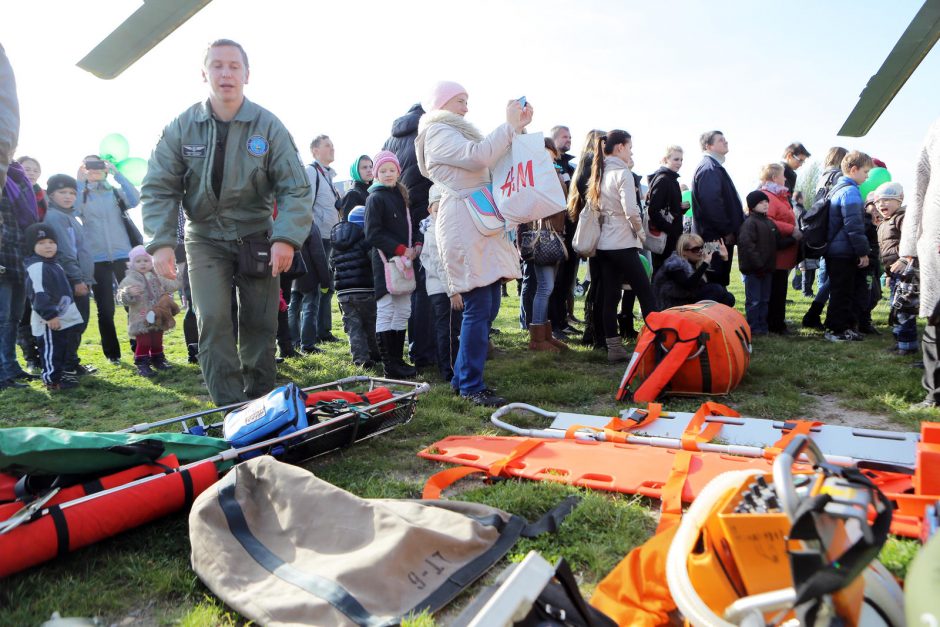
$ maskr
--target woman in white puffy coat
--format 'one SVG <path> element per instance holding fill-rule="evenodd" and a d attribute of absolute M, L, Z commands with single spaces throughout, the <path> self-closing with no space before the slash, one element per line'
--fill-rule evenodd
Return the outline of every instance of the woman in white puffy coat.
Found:
<path fill-rule="evenodd" d="M 520 278 L 518 253 L 505 232 L 487 237 L 478 231 L 463 199 L 491 183 L 490 170 L 510 148 L 514 136 L 522 131 L 532 118 L 532 107 L 514 100 L 507 105 L 506 122 L 485 137 L 466 120 L 468 93 L 458 83 L 442 82 L 436 85 L 425 105 L 426 114 L 421 118 L 415 145 L 420 172 L 443 189 L 437 225 L 437 239 L 443 264 L 448 293 L 461 295 L 464 309 L 459 348 L 451 384 L 460 395 L 478 405 L 498 406 L 506 403 L 485 386 L 483 376 L 488 347 L 489 331 L 499 309 L 502 280 Z"/>

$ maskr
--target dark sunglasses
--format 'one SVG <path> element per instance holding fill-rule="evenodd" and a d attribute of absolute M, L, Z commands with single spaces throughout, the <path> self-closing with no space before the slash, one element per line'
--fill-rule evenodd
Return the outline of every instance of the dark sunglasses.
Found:
<path fill-rule="evenodd" d="M 692 252 L 697 254 L 702 252 L 704 248 L 703 246 L 697 246 L 693 247 L 689 247 L 683 249 L 687 252 Z"/>

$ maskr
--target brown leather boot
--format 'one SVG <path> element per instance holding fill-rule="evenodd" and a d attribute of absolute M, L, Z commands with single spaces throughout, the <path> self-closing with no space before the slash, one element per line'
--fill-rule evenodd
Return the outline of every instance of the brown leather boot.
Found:
<path fill-rule="evenodd" d="M 546 330 L 545 341 L 549 342 L 554 346 L 561 350 L 565 351 L 570 350 L 570 347 L 564 342 L 555 338 L 553 334 L 552 323 L 549 321 L 545 323 Z"/>
<path fill-rule="evenodd" d="M 529 350 L 536 351 L 560 352 L 560 349 L 546 339 L 548 324 L 529 324 L 529 333 L 530 335 Z"/>
<path fill-rule="evenodd" d="M 606 338 L 607 352 L 607 356 L 608 362 L 613 363 L 628 361 L 629 354 L 626 348 L 623 344 L 622 339 L 618 336 Z"/>

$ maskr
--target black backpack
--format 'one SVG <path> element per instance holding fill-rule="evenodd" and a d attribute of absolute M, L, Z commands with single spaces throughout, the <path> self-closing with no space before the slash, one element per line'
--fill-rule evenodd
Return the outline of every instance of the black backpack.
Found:
<path fill-rule="evenodd" d="M 811 206 L 801 216 L 799 225 L 803 235 L 802 242 L 804 258 L 819 259 L 825 254 L 828 246 L 829 214 L 832 197 L 837 190 L 846 187 L 849 183 L 838 185 L 831 187 L 833 176 L 817 191 Z"/>

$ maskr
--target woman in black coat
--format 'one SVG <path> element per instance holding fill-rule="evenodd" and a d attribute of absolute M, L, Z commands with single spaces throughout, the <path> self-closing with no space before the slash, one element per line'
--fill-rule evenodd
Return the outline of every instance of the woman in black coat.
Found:
<path fill-rule="evenodd" d="M 676 249 L 679 237 L 683 232 L 683 214 L 688 208 L 687 203 L 682 203 L 682 194 L 678 180 L 678 172 L 683 162 L 683 149 L 678 146 L 669 146 L 662 160 L 662 166 L 654 173 L 648 177 L 649 185 L 647 208 L 650 227 L 667 234 L 667 239 L 663 253 L 652 253 L 654 273 Z"/>

